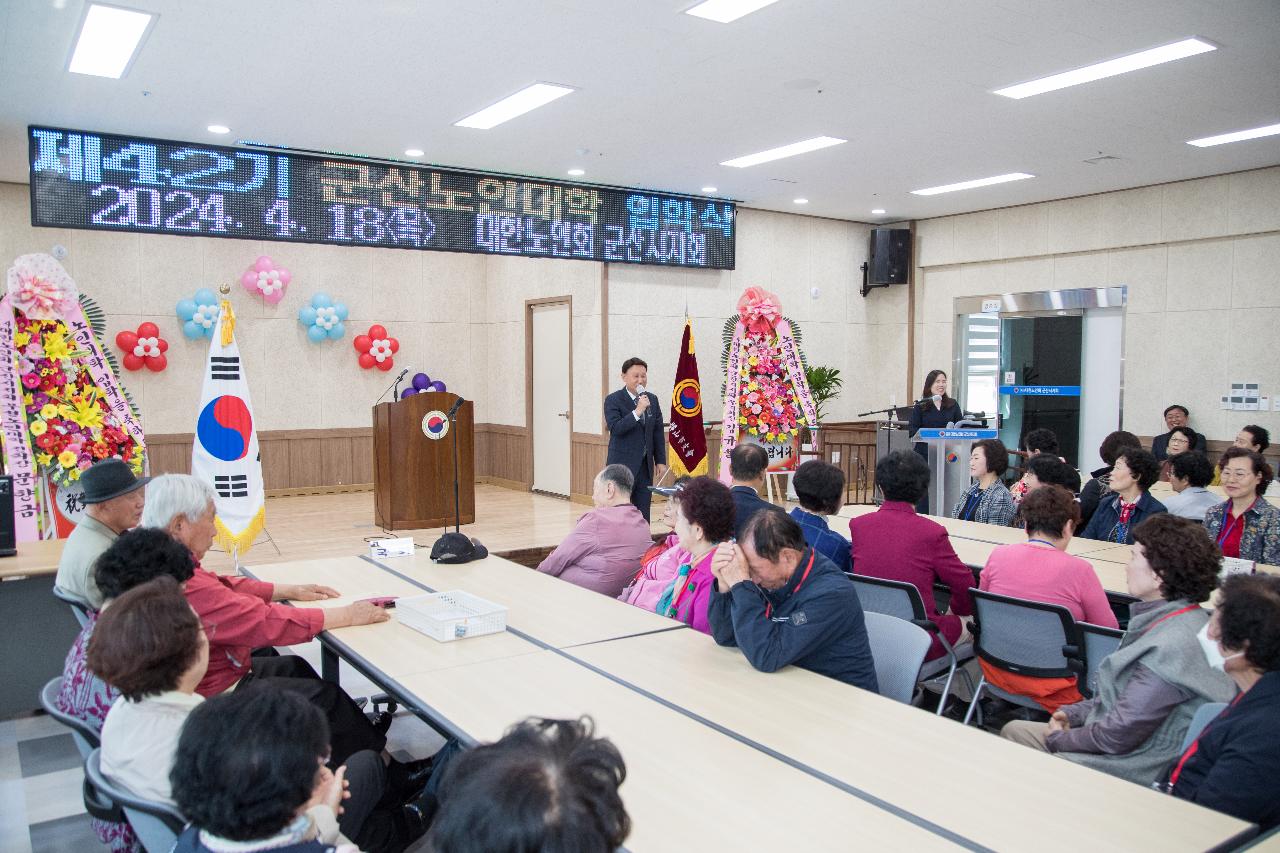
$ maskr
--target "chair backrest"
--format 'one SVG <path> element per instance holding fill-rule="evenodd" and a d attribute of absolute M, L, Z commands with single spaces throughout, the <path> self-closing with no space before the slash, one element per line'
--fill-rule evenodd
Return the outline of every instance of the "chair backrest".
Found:
<path fill-rule="evenodd" d="M 912 583 L 856 574 L 848 575 L 855 585 L 860 603 L 864 611 L 884 614 L 906 620 L 922 620 L 928 618 L 918 589 Z"/>
<path fill-rule="evenodd" d="M 85 772 L 87 784 L 103 796 L 122 808 L 135 834 L 148 853 L 167 853 L 171 848 L 188 821 L 171 805 L 137 797 L 107 779 L 100 769 L 100 749 L 94 749 L 86 759 Z"/>
<path fill-rule="evenodd" d="M 1077 686 L 1082 695 L 1090 698 L 1096 689 L 1099 666 L 1104 659 L 1118 648 L 1126 632 L 1111 628 L 1082 622 L 1077 624 L 1080 633 L 1086 671 Z"/>
<path fill-rule="evenodd" d="M 82 758 L 87 758 L 91 751 L 97 748 L 100 744 L 98 731 L 85 721 L 66 713 L 57 707 L 57 698 L 63 685 L 63 676 L 57 676 L 46 683 L 42 689 L 40 698 L 42 707 L 51 717 L 69 728 Z"/>
<path fill-rule="evenodd" d="M 1190 723 L 1179 751 L 1181 753 L 1186 751 L 1209 723 L 1215 718 L 1227 707 L 1228 703 L 1216 702 L 1207 702 L 1198 707 Z"/>
<path fill-rule="evenodd" d="M 55 586 L 51 589 L 54 596 L 70 606 L 80 626 L 84 627 L 88 620 L 88 613 L 94 609 L 85 599 Z"/>
<path fill-rule="evenodd" d="M 866 628 L 875 668 L 880 694 L 903 703 L 910 703 L 913 697 L 921 666 L 933 639 L 925 629 L 897 617 L 872 611 L 864 613 Z"/>
<path fill-rule="evenodd" d="M 975 652 L 979 657 L 997 667 L 1017 674 L 1042 678 L 1063 678 L 1077 675 L 1083 668 L 1080 658 L 1078 631 L 1073 615 L 1065 607 L 986 592 L 975 588 L 970 590 L 975 605 L 975 620 L 978 630 L 975 640 Z"/>

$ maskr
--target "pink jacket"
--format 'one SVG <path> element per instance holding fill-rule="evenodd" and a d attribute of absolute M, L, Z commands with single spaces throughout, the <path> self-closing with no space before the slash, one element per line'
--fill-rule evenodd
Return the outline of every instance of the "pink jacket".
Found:
<path fill-rule="evenodd" d="M 550 574 L 575 584 L 616 598 L 639 568 L 641 559 L 652 544 L 649 523 L 635 506 L 628 504 L 595 508 L 582 516 L 572 531 L 538 567 L 539 572 Z"/>
<path fill-rule="evenodd" d="M 681 564 L 687 561 L 689 555 L 678 543 L 678 537 L 672 532 L 665 541 L 665 549 L 647 563 L 631 585 L 624 590 L 619 599 L 634 606 L 653 612 L 664 590 L 675 576 Z"/>

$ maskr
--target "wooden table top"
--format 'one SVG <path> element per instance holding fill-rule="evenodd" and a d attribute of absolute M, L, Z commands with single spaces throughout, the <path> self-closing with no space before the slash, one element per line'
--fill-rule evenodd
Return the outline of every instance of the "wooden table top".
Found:
<path fill-rule="evenodd" d="M 66 540 L 61 539 L 25 542 L 18 542 L 16 546 L 18 553 L 14 556 L 0 558 L 0 579 L 6 579 L 26 576 L 47 575 L 56 574 Z"/>

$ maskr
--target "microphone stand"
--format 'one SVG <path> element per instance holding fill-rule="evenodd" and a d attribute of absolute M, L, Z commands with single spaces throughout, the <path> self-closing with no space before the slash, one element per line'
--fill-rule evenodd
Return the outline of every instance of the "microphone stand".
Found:
<path fill-rule="evenodd" d="M 386 389 L 380 395 L 375 401 L 375 405 L 382 401 L 386 394 L 394 388 L 398 396 L 398 386 L 408 371 L 408 368 L 403 369 L 390 386 Z"/>
<path fill-rule="evenodd" d="M 455 532 L 460 532 L 459 463 L 459 457 L 456 427 L 456 414 L 464 401 L 460 396 L 448 412 L 446 416 L 450 424 L 450 430 L 453 436 L 454 474 L 455 522 Z"/>

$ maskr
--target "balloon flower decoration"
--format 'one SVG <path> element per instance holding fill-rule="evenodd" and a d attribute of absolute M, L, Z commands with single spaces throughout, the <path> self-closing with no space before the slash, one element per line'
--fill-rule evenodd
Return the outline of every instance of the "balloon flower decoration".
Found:
<path fill-rule="evenodd" d="M 308 304 L 299 309 L 298 316 L 299 323 L 306 328 L 308 337 L 313 343 L 321 343 L 327 340 L 336 340 L 342 337 L 345 332 L 343 321 L 347 319 L 348 311 L 346 304 L 333 302 L 326 293 L 315 293 Z"/>
<path fill-rule="evenodd" d="M 126 369 L 135 372 L 144 366 L 155 372 L 163 371 L 167 365 L 167 359 L 164 354 L 168 348 L 168 342 L 159 336 L 159 329 L 153 322 L 143 322 L 135 332 L 126 330 L 118 333 L 115 339 L 117 345 L 124 353 L 123 364 Z"/>
<path fill-rule="evenodd" d="M 261 295 L 268 304 L 276 305 L 280 302 L 291 279 L 291 274 L 289 270 L 276 265 L 269 256 L 259 256 L 253 265 L 242 274 L 241 283 L 252 294 Z"/>
<path fill-rule="evenodd" d="M 445 382 L 437 380 L 433 381 L 427 374 L 419 372 L 413 376 L 410 386 L 401 392 L 401 400 L 415 394 L 427 392 L 443 392 L 447 390 Z"/>
<path fill-rule="evenodd" d="M 176 315 L 183 323 L 183 334 L 190 339 L 211 338 L 220 312 L 217 296 L 209 289 L 203 288 L 196 291 L 192 298 L 180 300 L 176 307 Z"/>
<path fill-rule="evenodd" d="M 362 368 L 367 369 L 375 366 L 382 371 L 389 371 L 393 366 L 393 354 L 399 350 L 399 343 L 397 339 L 389 336 L 385 327 L 375 324 L 369 328 L 367 334 L 356 336 L 353 341 L 354 347 L 359 354 L 358 361 Z"/>

